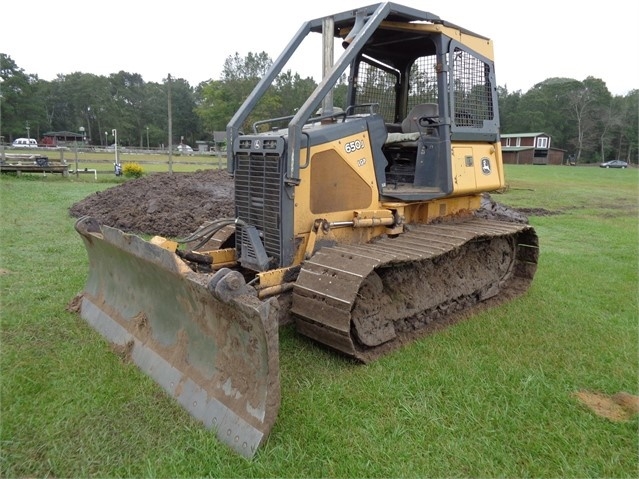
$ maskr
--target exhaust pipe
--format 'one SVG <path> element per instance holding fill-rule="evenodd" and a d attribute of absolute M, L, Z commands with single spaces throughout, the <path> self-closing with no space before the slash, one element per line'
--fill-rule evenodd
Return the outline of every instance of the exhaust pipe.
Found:
<path fill-rule="evenodd" d="M 357 10 L 356 15 L 355 22 L 351 30 L 347 36 L 342 43 L 343 48 L 346 49 L 352 42 L 357 35 L 362 29 L 365 24 L 365 10 Z"/>

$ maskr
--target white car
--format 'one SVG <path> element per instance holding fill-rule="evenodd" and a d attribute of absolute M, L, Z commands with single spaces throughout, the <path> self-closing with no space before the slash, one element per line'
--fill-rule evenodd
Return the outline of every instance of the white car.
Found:
<path fill-rule="evenodd" d="M 38 148 L 37 140 L 33 139 L 22 138 L 18 138 L 12 142 L 12 147 L 17 148 Z"/>
<path fill-rule="evenodd" d="M 183 144 L 179 144 L 176 149 L 180 152 L 188 153 L 192 153 L 193 151 L 192 147 L 188 146 L 190 145 Z"/>

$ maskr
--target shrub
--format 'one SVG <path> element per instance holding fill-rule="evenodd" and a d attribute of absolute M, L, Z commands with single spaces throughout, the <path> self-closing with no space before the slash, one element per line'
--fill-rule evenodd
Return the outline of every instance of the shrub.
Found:
<path fill-rule="evenodd" d="M 123 167 L 123 173 L 125 177 L 130 178 L 140 178 L 143 174 L 143 169 L 139 164 L 135 163 L 126 163 Z"/>

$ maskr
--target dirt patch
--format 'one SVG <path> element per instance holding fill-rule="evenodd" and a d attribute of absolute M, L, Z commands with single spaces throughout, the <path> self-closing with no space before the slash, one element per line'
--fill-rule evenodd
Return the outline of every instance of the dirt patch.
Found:
<path fill-rule="evenodd" d="M 528 223 L 528 216 L 548 216 L 561 214 L 561 211 L 553 211 L 542 208 L 512 208 L 495 201 L 487 192 L 482 195 L 481 210 L 476 214 L 481 217 L 498 219 L 506 221 L 522 223 Z"/>
<path fill-rule="evenodd" d="M 615 422 L 620 422 L 629 421 L 635 415 L 639 413 L 639 396 L 634 395 L 624 392 L 620 392 L 613 395 L 607 395 L 602 393 L 589 391 L 578 391 L 573 394 L 579 401 L 590 409 L 596 414 L 600 416 Z"/>
<path fill-rule="evenodd" d="M 516 210 L 522 214 L 529 216 L 550 216 L 562 214 L 562 211 L 553 211 L 542 208 L 517 208 Z"/>

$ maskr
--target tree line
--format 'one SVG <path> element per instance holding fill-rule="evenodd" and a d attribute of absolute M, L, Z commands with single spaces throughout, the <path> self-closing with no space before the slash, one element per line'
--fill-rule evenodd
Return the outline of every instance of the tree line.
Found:
<path fill-rule="evenodd" d="M 114 142 L 113 129 L 118 131 L 118 143 L 124 146 L 156 148 L 167 147 L 170 121 L 173 144 L 182 142 L 193 145 L 198 141 L 213 141 L 213 131 L 224 131 L 229 120 L 273 62 L 264 51 L 241 57 L 236 53 L 226 59 L 219 80 L 209 80 L 193 87 L 183 78 L 172 78 L 170 74 L 160 83 L 144 81 L 140 74 L 122 71 L 105 76 L 77 72 L 59 75 L 52 81 L 40 80 L 37 75 L 25 72 L 7 55 L 0 52 L 0 135 L 6 143 L 29 132 L 30 137 L 40 139 L 45 132 L 58 131 L 83 132 L 89 145 L 106 146 Z M 639 90 L 635 89 L 623 96 L 612 95 L 602 80 L 590 76 L 582 81 L 565 78 L 549 78 L 525 92 L 519 91 L 509 92 L 506 86 L 498 88 L 501 130 L 503 134 L 514 133 L 544 132 L 551 136 L 553 147 L 563 149 L 580 164 L 621 158 L 637 165 L 639 137 Z M 286 117 L 300 107 L 317 85 L 313 78 L 304 78 L 288 69 L 279 76 L 246 123 L 245 128 L 249 130 L 257 119 Z M 343 80 L 333 92 L 335 106 L 345 107 L 346 85 Z"/>

